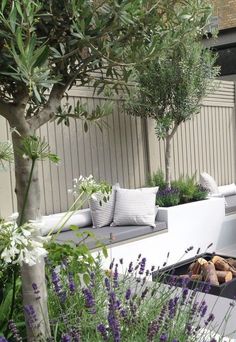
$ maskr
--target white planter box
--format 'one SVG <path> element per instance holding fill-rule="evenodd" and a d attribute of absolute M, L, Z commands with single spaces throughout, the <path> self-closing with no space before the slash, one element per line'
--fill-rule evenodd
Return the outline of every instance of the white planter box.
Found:
<path fill-rule="evenodd" d="M 167 208 L 159 208 L 158 215 L 158 220 L 163 221 L 167 223 L 169 233 L 174 247 L 175 243 L 177 248 L 181 247 L 185 249 L 192 245 L 196 249 L 200 248 L 203 253 L 209 244 L 214 244 L 208 251 L 212 251 L 216 249 L 224 220 L 225 216 L 225 206 L 223 198 L 213 198 L 211 199 L 184 204 Z"/>

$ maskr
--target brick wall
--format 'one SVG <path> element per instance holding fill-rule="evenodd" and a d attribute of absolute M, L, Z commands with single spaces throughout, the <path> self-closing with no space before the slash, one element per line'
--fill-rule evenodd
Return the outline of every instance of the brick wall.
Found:
<path fill-rule="evenodd" d="M 236 0 L 211 0 L 213 4 L 214 8 L 214 15 L 218 16 L 219 24 L 219 29 L 225 29 L 229 28 L 236 27 Z"/>

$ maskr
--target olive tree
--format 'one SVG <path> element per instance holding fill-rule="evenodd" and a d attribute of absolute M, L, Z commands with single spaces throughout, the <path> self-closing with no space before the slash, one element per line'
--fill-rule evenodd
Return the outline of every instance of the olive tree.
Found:
<path fill-rule="evenodd" d="M 64 120 L 68 125 L 68 118 L 62 111 L 60 103 L 67 90 L 74 84 L 81 85 L 92 83 L 96 89 L 103 90 L 106 84 L 118 92 L 120 86 L 125 86 L 130 74 L 130 67 L 154 57 L 178 43 L 179 36 L 175 28 L 181 27 L 183 13 L 179 10 L 179 6 L 187 4 L 186 0 L 157 1 L 153 0 L 136 1 L 122 0 L 109 0 L 105 1 L 95 0 L 2 0 L 0 6 L 0 113 L 8 122 L 11 128 L 14 153 L 15 171 L 15 188 L 18 212 L 24 207 L 24 216 L 21 223 L 37 218 L 40 208 L 40 193 L 37 166 L 30 176 L 31 164 L 30 158 L 23 158 L 17 151 L 26 137 L 33 136 L 41 126 L 56 118 L 58 110 L 60 122 Z M 44 279 L 44 265 L 42 261 L 34 266 L 23 265 L 21 269 L 23 289 L 23 297 L 24 305 L 35 304 L 35 297 L 32 287 L 32 283 L 37 283 L 40 291 L 40 299 L 37 303 L 36 313 L 41 321 L 39 333 L 46 337 L 50 334 L 47 316 L 47 300 Z M 24 205 L 24 199 L 28 182 L 31 176 L 32 182 L 28 192 L 28 202 Z M 34 340 L 32 329 L 28 327 L 28 341 Z M 69 115 L 75 118 L 81 118 L 80 110 Z M 86 118 L 92 119 L 94 114 L 86 113 Z M 172 24 L 166 30 L 166 20 Z M 101 74 L 99 78 L 94 77 L 97 73 Z"/>
<path fill-rule="evenodd" d="M 190 16 L 186 21 L 190 20 L 191 30 L 183 25 L 182 38 L 179 43 L 164 56 L 157 56 L 151 61 L 136 66 L 133 71 L 134 77 L 136 83 L 132 93 L 127 102 L 127 110 L 129 114 L 151 119 L 155 120 L 155 131 L 157 138 L 165 140 L 165 176 L 167 184 L 170 186 L 171 178 L 171 142 L 180 124 L 190 119 L 200 111 L 200 101 L 207 93 L 213 89 L 213 81 L 219 70 L 215 65 L 216 57 L 211 51 L 205 48 L 201 42 L 202 35 L 205 31 L 210 9 L 209 6 L 205 6 L 205 1 L 198 1 L 200 8 L 198 13 L 202 14 L 198 17 Z M 183 34 L 186 30 L 189 34 Z"/>

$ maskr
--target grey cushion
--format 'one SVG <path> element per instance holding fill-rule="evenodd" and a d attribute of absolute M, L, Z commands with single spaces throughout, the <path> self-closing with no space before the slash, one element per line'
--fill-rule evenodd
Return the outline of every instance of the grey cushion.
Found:
<path fill-rule="evenodd" d="M 108 245 L 115 243 L 129 240 L 135 238 L 148 235 L 157 232 L 162 231 L 167 229 L 166 222 L 156 222 L 155 227 L 145 226 L 121 226 L 113 227 L 109 226 L 98 229 L 94 229 L 91 227 L 79 229 L 78 231 L 71 231 L 61 232 L 58 236 L 56 240 L 59 243 L 67 242 L 71 241 L 77 245 L 81 242 L 82 238 L 76 236 L 77 233 L 81 232 L 89 231 L 95 235 L 94 237 L 89 237 L 85 242 L 87 246 L 91 249 L 95 248 L 98 244 L 98 242 Z"/>

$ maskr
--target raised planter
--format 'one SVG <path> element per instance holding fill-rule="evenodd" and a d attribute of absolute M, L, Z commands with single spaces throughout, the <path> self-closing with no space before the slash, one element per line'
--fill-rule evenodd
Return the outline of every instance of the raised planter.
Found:
<path fill-rule="evenodd" d="M 166 221 L 171 241 L 172 241 L 172 248 L 182 248 L 183 251 L 191 245 L 196 249 L 200 248 L 203 253 L 208 245 L 212 244 L 212 247 L 207 251 L 213 251 L 216 249 L 224 220 L 225 214 L 225 206 L 223 198 L 213 198 L 211 199 L 184 204 L 167 208 L 159 208 L 158 213 L 158 220 Z"/>

